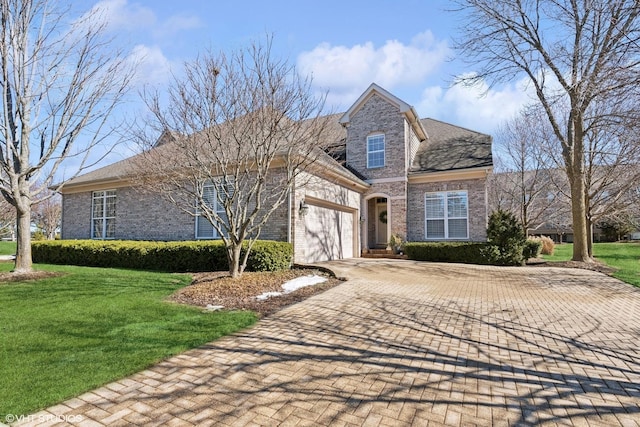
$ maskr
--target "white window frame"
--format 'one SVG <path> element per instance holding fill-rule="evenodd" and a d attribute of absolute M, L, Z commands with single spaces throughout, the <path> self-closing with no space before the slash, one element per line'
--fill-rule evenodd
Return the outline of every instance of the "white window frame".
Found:
<path fill-rule="evenodd" d="M 112 220 L 114 224 L 116 221 L 116 213 L 114 207 L 114 216 L 107 216 L 107 203 L 108 199 L 114 199 L 117 204 L 117 196 L 115 189 L 109 190 L 92 191 L 91 218 L 91 229 L 90 231 L 91 239 L 100 240 L 111 240 L 115 239 L 115 223 L 114 226 L 114 236 L 107 236 L 107 220 Z M 97 201 L 102 204 L 102 216 L 98 217 L 95 217 L 95 206 Z M 96 230 L 95 223 L 97 220 L 101 221 L 101 225 L 100 230 Z"/>
<path fill-rule="evenodd" d="M 433 192 L 425 193 L 424 200 L 425 215 L 424 230 L 425 240 L 469 240 L 469 202 L 468 191 L 464 190 L 459 190 L 457 191 Z M 466 216 L 459 216 L 453 217 L 449 216 L 448 207 L 448 203 L 449 197 L 460 195 L 460 194 L 464 194 L 466 201 Z M 444 206 L 443 217 L 437 217 L 427 218 L 427 197 L 435 195 L 444 199 Z M 466 237 L 449 237 L 449 220 L 459 220 L 463 218 L 466 222 Z M 444 237 L 434 237 L 428 235 L 428 221 L 444 221 Z"/>
<path fill-rule="evenodd" d="M 378 133 L 367 136 L 366 144 L 367 162 L 367 168 L 371 169 L 385 167 L 386 165 L 386 139 L 385 134 L 381 133 Z M 383 156 L 381 165 L 371 165 L 370 155 L 375 153 L 379 153 L 382 152 Z M 382 138 L 382 150 L 370 150 L 370 141 L 378 138 Z"/>
<path fill-rule="evenodd" d="M 195 237 L 198 240 L 203 240 L 220 239 L 221 237 L 218 232 L 216 228 L 209 222 L 206 216 L 204 216 L 200 213 L 200 209 L 196 205 Z M 203 193 L 208 189 L 212 189 L 212 198 L 214 209 L 218 215 L 224 215 L 225 213 L 224 207 L 219 204 L 217 191 L 216 184 L 212 183 L 207 183 L 203 185 Z M 211 227 L 211 235 L 199 235 L 199 229 L 200 231 L 199 222 L 201 221 L 207 221 Z"/>

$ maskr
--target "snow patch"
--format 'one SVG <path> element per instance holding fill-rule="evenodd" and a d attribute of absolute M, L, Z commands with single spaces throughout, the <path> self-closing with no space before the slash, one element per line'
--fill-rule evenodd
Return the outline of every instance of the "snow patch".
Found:
<path fill-rule="evenodd" d="M 304 276 L 293 279 L 283 284 L 284 293 L 292 292 L 303 287 L 315 285 L 327 281 L 326 277 L 322 277 L 317 275 L 311 275 L 307 276 Z"/>
<path fill-rule="evenodd" d="M 278 296 L 289 293 L 301 288 L 318 284 L 327 281 L 327 278 L 321 276 L 315 275 L 309 275 L 296 278 L 286 282 L 282 286 L 284 292 L 266 292 L 256 297 L 256 299 L 262 301 L 272 297 Z"/>
<path fill-rule="evenodd" d="M 262 301 L 268 299 L 268 298 L 278 296 L 282 294 L 282 292 L 278 292 L 273 291 L 269 292 L 266 292 L 258 296 L 256 296 L 256 299 Z"/>

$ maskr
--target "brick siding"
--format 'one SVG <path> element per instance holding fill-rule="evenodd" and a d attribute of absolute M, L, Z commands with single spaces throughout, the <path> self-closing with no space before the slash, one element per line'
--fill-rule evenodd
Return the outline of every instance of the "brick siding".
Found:
<path fill-rule="evenodd" d="M 474 179 L 472 180 L 464 180 L 445 182 L 438 182 L 419 184 L 409 184 L 408 191 L 408 208 L 410 213 L 408 216 L 408 241 L 425 241 L 425 193 L 451 191 L 466 190 L 468 194 L 469 241 L 482 241 L 486 240 L 487 213 L 487 202 L 486 179 Z"/>
<path fill-rule="evenodd" d="M 368 179 L 373 179 L 402 176 L 406 175 L 405 122 L 404 116 L 399 109 L 375 93 L 351 118 L 348 128 L 346 155 L 348 164 Z M 383 132 L 385 136 L 385 166 L 378 168 L 367 168 L 367 136 Z"/>
<path fill-rule="evenodd" d="M 130 187 L 116 188 L 116 225 L 115 238 L 125 240 L 163 240 L 170 241 L 195 239 L 195 217 L 183 211 L 159 194 Z M 91 218 L 92 192 L 63 194 L 63 210 L 62 239 L 89 239 L 91 230 Z M 264 239 L 286 241 L 288 221 L 287 214 L 288 208 L 285 204 L 275 211 L 263 229 L 260 239 Z"/>

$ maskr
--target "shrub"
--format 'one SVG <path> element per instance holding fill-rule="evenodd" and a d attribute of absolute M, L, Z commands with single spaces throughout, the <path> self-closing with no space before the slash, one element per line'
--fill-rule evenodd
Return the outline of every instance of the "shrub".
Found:
<path fill-rule="evenodd" d="M 547 236 L 542 236 L 539 238 L 542 244 L 542 248 L 541 253 L 545 255 L 553 255 L 555 247 L 555 245 L 554 240 Z"/>
<path fill-rule="evenodd" d="M 398 234 L 393 233 L 395 234 L 392 234 L 389 240 L 389 247 L 395 252 L 393 253 L 398 253 L 403 251 L 404 239 Z"/>
<path fill-rule="evenodd" d="M 521 265 L 524 263 L 523 252 L 526 240 L 524 229 L 514 215 L 510 212 L 498 210 L 491 213 L 487 230 L 487 238 L 492 248 L 485 253 L 490 257 L 491 264 L 500 265 Z"/>
<path fill-rule="evenodd" d="M 45 236 L 43 232 L 41 231 L 36 231 L 32 233 L 31 239 L 34 241 L 40 241 L 45 240 Z"/>
<path fill-rule="evenodd" d="M 39 263 L 62 264 L 101 267 L 125 268 L 174 272 L 218 271 L 228 270 L 228 264 L 225 247 L 221 241 L 194 241 L 172 242 L 130 241 L 59 240 L 61 241 L 50 241 L 32 242 L 32 254 L 34 262 Z M 283 242 L 257 241 L 248 258 L 247 269 L 251 271 L 272 271 L 289 268 L 292 256 L 292 244 Z"/>
<path fill-rule="evenodd" d="M 523 257 L 525 261 L 531 258 L 537 258 L 540 254 L 543 246 L 542 242 L 540 238 L 528 238 L 525 242 L 523 253 Z"/>
<path fill-rule="evenodd" d="M 407 242 L 404 246 L 404 250 L 408 258 L 413 260 L 437 262 L 454 262 L 472 264 L 489 264 L 489 260 L 485 253 L 489 244 L 483 242 Z"/>
<path fill-rule="evenodd" d="M 293 248 L 292 244 L 284 242 L 268 241 L 257 241 L 254 245 L 247 261 L 247 270 L 252 271 L 274 271 L 290 269 L 293 255 Z"/>

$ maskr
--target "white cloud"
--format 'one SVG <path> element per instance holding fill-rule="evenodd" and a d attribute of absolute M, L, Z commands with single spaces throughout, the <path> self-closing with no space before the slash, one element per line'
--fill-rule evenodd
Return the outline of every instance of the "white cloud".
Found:
<path fill-rule="evenodd" d="M 131 31 L 150 28 L 156 25 L 157 18 L 154 12 L 149 8 L 136 4 L 129 4 L 127 0 L 102 0 L 95 4 L 91 12 L 97 13 L 98 16 L 107 23 L 107 28 L 112 31 L 124 30 Z"/>
<path fill-rule="evenodd" d="M 195 29 L 203 26 L 204 25 L 202 21 L 199 17 L 191 15 L 184 15 L 180 14 L 178 15 L 174 15 L 170 17 L 154 30 L 154 35 L 157 37 L 170 37 L 182 31 Z"/>
<path fill-rule="evenodd" d="M 523 79 L 499 88 L 490 88 L 483 81 L 476 86 L 468 87 L 461 85 L 455 85 L 447 89 L 437 86 L 429 87 L 423 90 L 421 102 L 416 107 L 421 117 L 428 117 L 449 122 L 478 131 L 489 133 L 493 133 L 498 125 L 511 118 L 525 106 L 533 101 L 534 94 L 527 85 L 527 80 Z"/>
<path fill-rule="evenodd" d="M 303 74 L 312 74 L 316 87 L 330 90 L 328 104 L 344 105 L 354 101 L 370 83 L 374 82 L 390 90 L 400 85 L 416 85 L 439 68 L 450 53 L 446 41 L 437 41 L 429 30 L 414 37 L 408 45 L 396 40 L 389 40 L 382 47 L 377 47 L 371 42 L 350 46 L 333 46 L 327 43 L 322 43 L 310 51 L 301 53 L 298 57 L 298 67 Z"/>
<path fill-rule="evenodd" d="M 135 66 L 136 72 L 133 84 L 135 86 L 147 84 L 155 85 L 165 83 L 169 80 L 173 64 L 165 56 L 160 48 L 156 46 L 151 47 L 143 45 L 136 45 L 132 50 L 128 58 L 131 64 Z"/>
<path fill-rule="evenodd" d="M 134 32 L 143 32 L 150 36 L 149 43 L 143 42 L 134 46 L 129 53 L 127 60 L 137 71 L 132 85 L 150 84 L 154 85 L 166 83 L 170 77 L 173 64 L 166 57 L 161 47 L 166 39 L 174 37 L 179 32 L 193 29 L 202 26 L 202 22 L 199 17 L 182 14 L 175 14 L 162 21 L 157 16 L 152 9 L 135 2 L 127 0 L 101 0 L 94 5 L 90 12 L 85 15 L 86 21 L 80 21 L 85 25 L 99 25 L 104 22 L 107 31 L 116 32 L 127 34 Z"/>
<path fill-rule="evenodd" d="M 106 23 L 108 31 L 125 31 L 129 32 L 138 31 L 148 31 L 154 38 L 170 37 L 182 31 L 189 30 L 201 27 L 203 24 L 200 18 L 194 15 L 178 14 L 170 16 L 165 21 L 160 21 L 154 11 L 150 8 L 141 5 L 137 3 L 131 3 L 127 0 L 102 0 L 95 4 L 89 13 L 91 15 L 95 14 L 95 18 Z"/>

